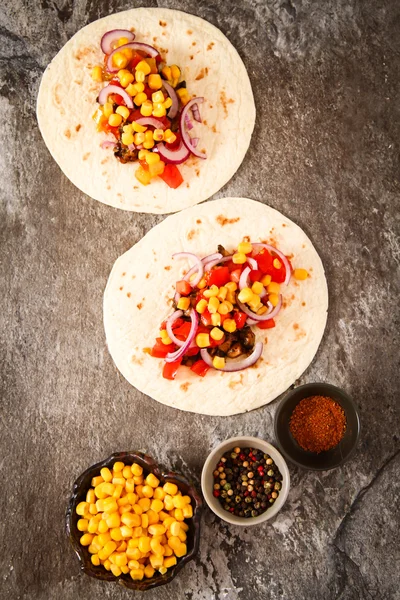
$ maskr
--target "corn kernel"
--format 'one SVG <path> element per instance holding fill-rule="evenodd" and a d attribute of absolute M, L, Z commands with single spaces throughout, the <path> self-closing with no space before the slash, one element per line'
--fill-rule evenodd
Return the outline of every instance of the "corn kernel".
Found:
<path fill-rule="evenodd" d="M 207 285 L 206 279 L 204 278 L 203 277 L 197 285 L 198 289 L 204 289 Z"/>
<path fill-rule="evenodd" d="M 125 69 L 122 69 L 118 71 L 118 77 L 120 82 L 123 88 L 124 87 L 125 88 L 134 81 L 134 75 L 129 71 Z"/>
<path fill-rule="evenodd" d="M 175 134 L 169 129 L 167 129 L 164 133 L 164 140 L 167 143 L 171 144 L 175 142 L 177 138 Z"/>
<path fill-rule="evenodd" d="M 164 137 L 164 131 L 161 129 L 155 129 L 153 132 L 153 139 L 158 142 L 163 141 Z"/>
<path fill-rule="evenodd" d="M 144 185 L 148 185 L 150 183 L 151 177 L 150 173 L 149 172 L 144 170 L 143 167 L 139 167 L 135 172 L 135 176 L 138 181 Z"/>
<path fill-rule="evenodd" d="M 169 337 L 166 331 L 167 330 L 162 330 L 161 332 L 160 330 L 161 339 L 162 343 L 166 345 L 170 345 L 172 342 L 172 341 Z"/>
<path fill-rule="evenodd" d="M 260 281 L 264 287 L 266 287 L 271 283 L 271 279 L 272 279 L 270 275 L 264 275 Z"/>
<path fill-rule="evenodd" d="M 98 512 L 98 510 L 95 503 L 89 505 L 89 510 L 88 512 L 92 515 L 96 515 Z"/>
<path fill-rule="evenodd" d="M 211 314 L 211 322 L 214 327 L 217 327 L 221 325 L 221 317 L 218 311 L 217 313 L 215 313 Z"/>
<path fill-rule="evenodd" d="M 183 508 L 182 510 L 183 512 L 184 518 L 191 518 L 193 515 L 193 509 L 191 505 L 190 504 L 186 504 Z M 181 541 L 183 541 L 182 539 Z"/>
<path fill-rule="evenodd" d="M 149 172 L 152 178 L 163 173 L 165 168 L 165 163 L 162 161 L 160 161 L 154 164 L 150 165 L 149 166 Z M 143 144 L 146 145 L 146 144 L 147 143 Z"/>
<path fill-rule="evenodd" d="M 280 260 L 276 258 L 273 260 L 273 264 L 274 268 L 279 269 L 280 269 L 282 265 L 280 261 L 278 261 Z"/>
<path fill-rule="evenodd" d="M 173 521 L 170 526 L 169 529 L 173 537 L 174 536 L 178 536 L 181 530 L 181 527 L 179 522 L 177 521 Z"/>
<path fill-rule="evenodd" d="M 132 97 L 136 96 L 137 93 L 139 93 L 139 91 L 144 91 L 137 88 L 138 85 L 144 85 L 142 84 L 137 84 L 139 83 L 134 84 L 130 83 L 125 89 L 126 92 Z"/>
<path fill-rule="evenodd" d="M 154 117 L 160 118 L 166 116 L 166 109 L 163 103 L 154 103 L 153 106 L 152 113 Z"/>
<path fill-rule="evenodd" d="M 128 108 L 124 106 L 118 106 L 115 112 L 120 115 L 126 120 L 129 116 L 130 112 Z"/>
<path fill-rule="evenodd" d="M 129 60 L 126 55 L 121 52 L 118 52 L 113 55 L 112 60 L 114 66 L 119 69 L 125 69 L 129 61 Z"/>
<path fill-rule="evenodd" d="M 243 253 L 237 252 L 239 253 L 235 253 L 232 257 L 232 262 L 235 264 L 244 264 L 247 260 L 247 258 L 245 254 Z"/>
<path fill-rule="evenodd" d="M 225 286 L 230 292 L 235 292 L 237 289 L 237 284 L 234 282 L 233 281 L 226 283 Z"/>
<path fill-rule="evenodd" d="M 108 119 L 108 124 L 112 127 L 119 127 L 122 122 L 122 116 L 118 114 L 111 114 L 109 118 Z"/>
<path fill-rule="evenodd" d="M 128 512 L 124 513 L 121 517 L 121 522 L 129 527 L 133 528 L 141 525 L 141 517 L 142 516 Z"/>
<path fill-rule="evenodd" d="M 225 359 L 222 357 L 215 356 L 213 359 L 213 365 L 215 369 L 221 369 L 225 367 Z"/>
<path fill-rule="evenodd" d="M 77 526 L 78 530 L 83 532 L 87 531 L 89 522 L 87 519 L 79 519 L 77 523 Z"/>
<path fill-rule="evenodd" d="M 135 133 L 143 133 L 146 131 L 147 127 L 141 125 L 136 122 L 131 123 L 132 129 Z"/>
<path fill-rule="evenodd" d="M 138 547 L 134 548 L 128 547 L 126 551 L 126 555 L 129 560 L 137 560 L 142 557 L 142 553 Z M 136 539 L 139 543 L 141 538 L 134 538 Z M 132 541 L 134 540 L 130 540 L 128 541 Z"/>
<path fill-rule="evenodd" d="M 92 534 L 97 533 L 98 526 L 98 522 L 96 519 L 92 518 L 89 520 L 88 527 L 88 533 Z"/>
<path fill-rule="evenodd" d="M 166 109 L 169 109 L 172 105 L 172 100 L 169 96 L 164 102 L 163 104 Z"/>
<path fill-rule="evenodd" d="M 124 477 L 120 476 L 121 477 L 116 477 L 114 476 L 112 480 L 112 482 L 116 487 L 116 489 L 120 486 L 124 487 L 126 481 Z M 121 475 L 121 473 L 118 473 L 118 475 Z M 119 495 L 118 498 L 120 497 Z"/>
<path fill-rule="evenodd" d="M 150 116 L 152 115 L 153 107 L 152 102 L 147 100 L 141 105 L 140 110 L 141 114 L 144 116 Z"/>
<path fill-rule="evenodd" d="M 143 486 L 142 492 L 144 496 L 145 497 L 149 499 L 152 498 L 153 494 L 153 487 L 149 485 L 144 485 L 146 486 Z"/>
<path fill-rule="evenodd" d="M 86 503 L 87 501 L 90 505 L 91 504 L 95 503 L 96 500 L 94 491 L 93 489 L 89 489 L 86 496 Z"/>
<path fill-rule="evenodd" d="M 135 79 L 136 83 L 143 83 L 144 85 L 146 75 L 145 74 L 143 71 L 136 71 L 135 74 Z"/>
<path fill-rule="evenodd" d="M 236 330 L 236 322 L 232 319 L 225 319 L 225 320 L 222 325 L 225 331 L 232 333 Z"/>
<path fill-rule="evenodd" d="M 187 523 L 183 522 L 181 524 L 180 522 L 181 529 L 186 532 L 189 530 L 189 527 Z"/>
<path fill-rule="evenodd" d="M 139 476 L 140 477 L 143 473 L 143 469 L 139 464 L 135 463 L 133 463 L 131 467 L 132 474 L 135 476 Z"/>
<path fill-rule="evenodd" d="M 273 293 L 271 294 L 269 294 L 268 300 L 274 307 L 278 305 L 279 301 L 279 297 L 277 294 Z"/>
<path fill-rule="evenodd" d="M 226 298 L 228 292 L 228 288 L 224 286 L 223 286 L 219 288 L 219 291 L 217 297 L 220 301 L 224 301 Z"/>
<path fill-rule="evenodd" d="M 238 252 L 241 253 L 245 254 L 249 254 L 252 252 L 253 248 L 251 243 L 247 242 L 242 242 L 238 244 Z"/>
<path fill-rule="evenodd" d="M 158 487 L 160 481 L 153 473 L 149 473 L 146 478 L 145 480 L 146 484 L 154 488 Z"/>
<path fill-rule="evenodd" d="M 110 541 L 105 544 L 105 545 L 98 553 L 100 559 L 103 560 L 107 559 L 115 550 L 117 546 L 117 545 L 114 541 Z"/>
<path fill-rule="evenodd" d="M 87 502 L 81 502 L 77 505 L 76 509 L 76 513 L 81 516 L 82 516 L 88 511 L 89 507 L 89 503 Z"/>
<path fill-rule="evenodd" d="M 268 309 L 267 306 L 263 305 L 262 307 L 257 310 L 257 314 L 260 315 L 262 315 L 266 313 Z"/>
<path fill-rule="evenodd" d="M 144 512 L 147 512 L 150 508 L 151 500 L 145 496 L 138 501 L 139 507 L 140 505 Z"/>
<path fill-rule="evenodd" d="M 177 494 L 178 492 L 178 488 L 176 484 L 169 482 L 168 482 L 164 484 L 163 489 L 169 496 L 173 496 Z"/>
<path fill-rule="evenodd" d="M 110 534 L 111 539 L 117 542 L 118 542 L 122 541 L 123 537 L 121 533 L 119 526 L 118 528 L 111 529 Z"/>
<path fill-rule="evenodd" d="M 162 86 L 162 80 L 160 75 L 158 74 L 150 74 L 148 78 L 148 86 L 153 90 L 160 90 Z M 160 101 L 164 101 L 164 96 L 162 93 L 162 98 Z M 159 101 L 153 99 L 154 102 Z"/>
<path fill-rule="evenodd" d="M 149 526 L 153 524 L 155 524 L 159 522 L 159 517 L 157 512 L 150 508 L 147 512 Z"/>
<path fill-rule="evenodd" d="M 140 71 L 144 73 L 146 75 L 150 74 L 151 70 L 151 68 L 149 64 L 144 60 L 142 60 L 135 66 L 136 71 Z"/>
<path fill-rule="evenodd" d="M 210 346 L 210 343 L 209 334 L 203 333 L 201 333 L 196 336 L 196 342 L 197 346 L 201 348 L 205 348 Z"/>
<path fill-rule="evenodd" d="M 120 553 L 125 553 L 126 549 L 127 549 L 127 545 L 126 541 L 123 541 L 117 548 L 117 552 Z M 122 557 L 122 554 L 121 555 Z"/>
<path fill-rule="evenodd" d="M 117 577 L 117 576 L 121 575 L 122 571 L 121 570 L 117 565 L 113 564 L 111 564 L 111 568 L 110 569 L 113 574 L 113 575 Z"/>
<path fill-rule="evenodd" d="M 163 564 L 163 556 L 161 555 L 150 554 L 149 558 L 151 566 L 155 569 L 159 569 Z"/>
<path fill-rule="evenodd" d="M 256 294 L 253 294 L 252 298 L 248 301 L 248 304 L 250 308 L 254 311 L 256 311 L 262 305 L 260 297 Z"/>
<path fill-rule="evenodd" d="M 253 294 L 254 295 L 252 291 L 249 287 L 245 287 L 239 292 L 238 296 L 238 300 L 243 303 L 245 303 L 249 301 L 253 298 Z"/>
<path fill-rule="evenodd" d="M 171 75 L 173 79 L 179 79 L 181 72 L 178 66 L 176 65 L 172 65 L 171 68 Z"/>
<path fill-rule="evenodd" d="M 138 568 L 137 569 L 133 569 L 130 571 L 130 575 L 133 580 L 142 580 L 144 576 L 144 572 L 142 569 Z"/>
<path fill-rule="evenodd" d="M 134 143 L 134 136 L 130 133 L 122 133 L 121 138 L 122 143 L 127 146 Z"/>
<path fill-rule="evenodd" d="M 251 288 L 254 293 L 259 295 L 263 292 L 264 288 L 261 282 L 255 281 L 257 282 L 254 282 Z"/>
<path fill-rule="evenodd" d="M 107 559 L 102 563 L 105 569 L 109 571 L 110 571 L 111 566 L 111 562 Z"/>
<path fill-rule="evenodd" d="M 275 282 L 271 282 L 267 287 L 268 294 L 269 293 L 278 294 L 280 293 L 280 286 L 279 284 Z"/>
<path fill-rule="evenodd" d="M 101 520 L 98 525 L 98 532 L 101 534 L 107 533 L 109 529 L 109 527 L 106 521 L 105 520 Z"/>
<path fill-rule="evenodd" d="M 120 37 L 116 43 L 115 42 L 114 49 L 116 49 L 118 47 L 122 46 L 128 43 L 129 42 L 128 38 L 124 37 Z"/>
<path fill-rule="evenodd" d="M 103 74 L 102 67 L 98 66 L 97 66 L 92 69 L 91 76 L 93 80 L 99 83 L 103 81 Z"/>
<path fill-rule="evenodd" d="M 137 94 L 136 95 L 133 100 L 134 100 L 134 102 L 137 106 L 141 106 L 146 100 L 147 102 L 147 95 L 143 92 Z"/>
<path fill-rule="evenodd" d="M 161 72 L 163 72 L 162 73 L 166 79 L 170 80 L 172 79 L 172 75 L 171 68 L 168 66 L 164 66 Z"/>
<path fill-rule="evenodd" d="M 202 299 L 197 303 L 196 308 L 196 309 L 199 314 L 203 314 L 206 309 L 208 304 L 207 301 L 208 300 Z"/>
<path fill-rule="evenodd" d="M 190 98 L 189 94 L 186 88 L 179 88 L 176 92 L 179 97 L 181 102 L 184 106 L 189 102 Z"/>
<path fill-rule="evenodd" d="M 159 162 L 160 160 L 160 155 L 154 152 L 148 152 L 145 157 L 145 159 L 148 165 L 154 164 Z M 191 301 L 188 298 L 189 302 Z M 149 132 L 150 134 L 152 133 L 150 132 Z"/>
<path fill-rule="evenodd" d="M 134 483 L 133 478 L 131 479 L 126 480 L 125 487 L 126 490 L 129 494 L 129 492 L 133 492 L 135 484 Z"/>
<path fill-rule="evenodd" d="M 139 145 L 143 143 L 145 139 L 144 135 L 146 134 L 142 133 L 135 133 L 134 138 L 134 143 L 137 145 Z"/>
<path fill-rule="evenodd" d="M 152 578 L 155 572 L 155 569 L 150 565 L 152 564 L 147 564 L 144 570 L 144 574 L 146 578 Z"/>
<path fill-rule="evenodd" d="M 303 269 L 297 268 L 299 269 L 294 269 L 293 274 L 295 279 L 298 280 L 306 280 L 308 277 L 308 272 L 304 269 Z"/>
<path fill-rule="evenodd" d="M 219 314 L 226 315 L 230 312 L 233 308 L 232 304 L 227 301 L 225 301 L 221 303 L 218 309 Z"/>
<path fill-rule="evenodd" d="M 99 566 L 100 564 L 100 559 L 96 553 L 91 556 L 91 561 L 94 566 Z"/>
<path fill-rule="evenodd" d="M 215 327 L 211 330 L 210 335 L 210 337 L 215 340 L 218 341 L 220 341 L 224 336 L 224 334 L 222 330 L 217 327 Z"/>
<path fill-rule="evenodd" d="M 209 289 L 204 291 L 203 294 L 205 298 L 217 297 L 215 296 L 217 296 L 219 292 L 219 288 L 215 285 L 212 285 Z"/>
<path fill-rule="evenodd" d="M 157 91 L 152 94 L 152 99 L 153 103 L 163 103 L 164 101 L 164 95 L 162 91 Z M 153 88 L 156 89 L 160 89 L 158 88 Z"/>
<path fill-rule="evenodd" d="M 219 300 L 214 296 L 212 296 L 209 301 L 208 304 L 208 309 L 211 314 L 213 314 L 217 313 L 219 308 L 220 304 Z"/>
<path fill-rule="evenodd" d="M 152 149 L 154 146 L 154 142 L 152 138 L 152 140 L 148 140 L 146 139 L 144 143 L 143 141 L 143 147 L 148 150 Z"/>
<path fill-rule="evenodd" d="M 148 537 L 144 537 L 144 536 L 139 538 L 139 542 L 138 549 L 144 554 L 145 554 L 150 551 L 150 538 Z"/>

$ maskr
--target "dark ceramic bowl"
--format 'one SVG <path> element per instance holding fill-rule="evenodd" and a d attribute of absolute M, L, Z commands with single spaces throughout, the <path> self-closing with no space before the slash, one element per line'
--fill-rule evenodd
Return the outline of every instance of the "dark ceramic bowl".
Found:
<path fill-rule="evenodd" d="M 274 425 L 276 438 L 279 448 L 287 459 L 301 467 L 312 470 L 328 470 L 338 467 L 348 460 L 355 451 L 360 432 L 360 421 L 358 409 L 350 396 L 340 388 L 326 383 L 314 383 L 301 386 L 288 392 L 281 402 L 276 412 Z M 292 413 L 299 402 L 303 399 L 315 395 L 331 397 L 341 406 L 345 413 L 347 422 L 344 436 L 339 444 L 330 450 L 319 453 L 319 454 L 303 450 L 294 439 L 290 431 L 289 424 Z"/>
<path fill-rule="evenodd" d="M 116 582 L 125 587 L 135 590 L 144 591 L 154 587 L 164 585 L 172 581 L 185 564 L 194 558 L 198 552 L 200 536 L 200 520 L 202 508 L 202 499 L 196 490 L 182 475 L 172 472 L 166 472 L 149 456 L 140 452 L 122 452 L 113 454 L 105 460 L 93 465 L 81 474 L 74 484 L 66 515 L 66 531 L 75 552 L 80 562 L 82 570 L 91 577 L 110 582 Z M 76 507 L 78 503 L 85 500 L 87 491 L 91 486 L 92 477 L 99 475 L 101 468 L 106 467 L 111 468 L 115 461 L 123 461 L 127 466 L 137 462 L 147 474 L 151 472 L 163 483 L 170 482 L 175 483 L 183 495 L 189 495 L 191 499 L 193 508 L 193 517 L 185 520 L 189 527 L 187 534 L 187 554 L 178 560 L 176 565 L 168 569 L 164 576 L 157 572 L 152 578 L 139 581 L 132 580 L 129 574 L 123 574 L 117 577 L 100 565 L 96 567 L 91 562 L 91 557 L 87 547 L 83 547 L 79 541 L 82 534 L 77 528 L 77 522 L 80 517 L 76 513 Z"/>

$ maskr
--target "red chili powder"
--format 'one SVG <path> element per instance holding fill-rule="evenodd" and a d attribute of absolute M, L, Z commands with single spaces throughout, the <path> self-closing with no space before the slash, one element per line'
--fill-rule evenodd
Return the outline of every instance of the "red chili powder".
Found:
<path fill-rule="evenodd" d="M 311 396 L 300 401 L 294 410 L 290 419 L 290 430 L 297 443 L 305 450 L 317 453 L 328 450 L 336 446 L 340 442 L 344 435 L 346 428 L 346 419 L 344 411 L 338 403 L 331 398 L 322 396 Z"/>

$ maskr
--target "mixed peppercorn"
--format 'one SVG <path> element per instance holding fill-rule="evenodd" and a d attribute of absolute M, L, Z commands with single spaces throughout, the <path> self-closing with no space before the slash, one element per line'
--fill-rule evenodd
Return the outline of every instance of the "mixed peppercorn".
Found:
<path fill-rule="evenodd" d="M 244 448 L 236 447 L 232 450 L 229 450 L 222 456 L 213 473 L 214 478 L 213 495 L 218 499 L 225 510 L 237 516 L 246 518 L 255 517 L 265 512 L 278 498 L 282 485 L 282 475 L 271 457 L 260 450 L 255 448 Z"/>

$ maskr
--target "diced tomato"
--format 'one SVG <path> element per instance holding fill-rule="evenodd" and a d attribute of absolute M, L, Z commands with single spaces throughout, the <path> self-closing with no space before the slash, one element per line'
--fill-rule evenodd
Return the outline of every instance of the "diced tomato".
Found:
<path fill-rule="evenodd" d="M 215 285 L 219 287 L 223 286 L 230 281 L 230 273 L 228 267 L 225 266 L 221 267 L 217 267 L 211 271 L 208 280 L 208 285 L 210 286 Z"/>
<path fill-rule="evenodd" d="M 133 54 L 133 56 L 129 64 L 129 68 L 134 72 L 136 66 L 144 57 L 145 56 L 136 51 L 134 51 Z"/>
<path fill-rule="evenodd" d="M 253 283 L 260 280 L 263 276 L 263 274 L 261 270 L 251 270 L 249 274 L 249 278 L 252 283 Z"/>
<path fill-rule="evenodd" d="M 201 314 L 201 320 L 202 324 L 206 326 L 210 326 L 212 325 L 211 316 L 210 311 L 209 313 L 208 309 L 204 309 L 206 310 Z M 205 332 L 208 333 L 209 333 L 209 331 Z"/>
<path fill-rule="evenodd" d="M 182 339 L 182 342 L 186 340 L 189 334 L 191 327 L 191 322 L 183 321 L 180 326 L 175 329 L 173 329 L 174 333 L 178 339 Z"/>
<path fill-rule="evenodd" d="M 120 106 L 121 105 L 125 106 L 125 101 L 121 95 L 117 94 L 112 94 L 109 96 L 112 101 Z"/>
<path fill-rule="evenodd" d="M 210 347 L 216 347 L 222 344 L 225 340 L 225 334 L 222 339 L 221 337 L 221 340 L 214 340 L 210 335 Z"/>
<path fill-rule="evenodd" d="M 242 274 L 242 269 L 236 269 L 230 273 L 230 280 L 236 283 L 238 283 L 240 278 L 241 272 Z"/>
<path fill-rule="evenodd" d="M 128 121 L 132 122 L 137 120 L 143 117 L 139 109 L 136 109 L 131 112 L 128 118 Z"/>
<path fill-rule="evenodd" d="M 180 132 L 175 132 L 176 140 L 172 143 L 166 143 L 166 147 L 171 150 L 177 149 L 179 147 L 181 140 L 181 136 Z"/>
<path fill-rule="evenodd" d="M 179 359 L 173 362 L 167 363 L 167 361 L 164 365 L 163 370 L 163 377 L 167 379 L 171 380 L 175 379 L 178 369 L 182 361 L 182 358 Z"/>
<path fill-rule="evenodd" d="M 184 280 L 181 280 L 176 283 L 176 292 L 180 294 L 186 296 L 190 294 L 192 290 L 190 283 Z"/>
<path fill-rule="evenodd" d="M 274 319 L 270 319 L 268 320 L 259 322 L 256 326 L 260 329 L 267 329 L 274 328 L 276 324 L 275 323 Z"/>
<path fill-rule="evenodd" d="M 236 311 L 234 313 L 234 318 L 236 325 L 237 329 L 239 329 L 243 328 L 246 322 L 247 316 L 244 312 Z"/>
<path fill-rule="evenodd" d="M 200 359 L 193 364 L 191 368 L 192 371 L 201 377 L 205 376 L 210 367 L 201 359 Z"/>
<path fill-rule="evenodd" d="M 157 117 L 157 119 L 158 119 L 162 122 L 166 129 L 170 128 L 171 124 L 171 121 L 165 116 L 161 117 Z"/>
<path fill-rule="evenodd" d="M 147 96 L 147 98 L 151 100 L 152 99 L 152 95 L 154 92 L 146 83 L 145 85 L 144 92 Z"/>
<path fill-rule="evenodd" d="M 116 127 L 112 127 L 107 123 L 105 123 L 103 127 L 104 131 L 108 132 L 113 134 L 118 141 L 120 138 L 120 133 L 118 128 Z"/>
<path fill-rule="evenodd" d="M 146 160 L 144 159 L 140 160 L 139 161 L 139 162 L 142 167 L 145 171 L 148 171 L 149 170 L 149 166 Z"/>
<path fill-rule="evenodd" d="M 238 265 L 232 262 L 234 261 L 231 260 L 227 262 L 226 261 L 225 266 L 227 266 L 230 272 L 231 272 L 237 269 L 238 267 Z"/>
<path fill-rule="evenodd" d="M 179 318 L 175 320 L 172 325 L 172 329 L 174 330 L 179 327 L 185 322 L 183 319 Z M 166 321 L 163 321 L 160 327 L 160 330 L 165 330 L 166 328 Z"/>
<path fill-rule="evenodd" d="M 199 348 L 197 345 L 190 348 L 185 352 L 186 357 L 187 356 L 194 356 L 199 353 Z"/>
<path fill-rule="evenodd" d="M 170 187 L 174 189 L 178 188 L 183 182 L 183 178 L 178 168 L 173 164 L 166 164 L 164 171 L 159 177 Z"/>
<path fill-rule="evenodd" d="M 260 269 L 263 273 L 271 276 L 272 280 L 278 283 L 283 283 L 285 279 L 286 274 L 286 270 L 282 262 L 280 269 L 276 269 L 273 265 L 273 262 L 275 257 L 269 252 L 264 248 L 256 257 L 257 262 Z"/>
<path fill-rule="evenodd" d="M 273 281 L 274 281 L 279 284 L 284 282 L 285 280 L 286 274 L 286 270 L 284 266 L 282 265 L 281 269 L 276 269 L 273 267 L 274 272 L 271 276 Z"/>
<path fill-rule="evenodd" d="M 174 343 L 166 345 L 162 342 L 161 338 L 156 338 L 156 342 L 152 349 L 151 350 L 151 356 L 159 358 L 165 358 L 168 353 L 173 352 L 177 349 Z"/>
<path fill-rule="evenodd" d="M 115 77 L 110 81 L 110 85 L 114 85 L 118 87 L 121 87 L 122 89 L 122 86 L 118 78 L 116 77 Z"/>

